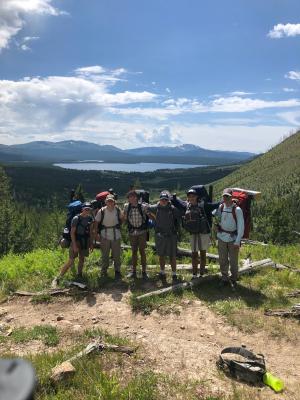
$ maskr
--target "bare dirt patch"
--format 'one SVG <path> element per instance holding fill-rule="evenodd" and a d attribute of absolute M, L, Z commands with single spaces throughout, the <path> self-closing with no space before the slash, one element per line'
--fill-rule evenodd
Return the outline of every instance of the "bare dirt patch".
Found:
<path fill-rule="evenodd" d="M 58 348 L 66 348 L 71 341 L 70 335 L 80 333 L 89 328 L 101 328 L 112 334 L 117 334 L 138 342 L 145 358 L 150 362 L 155 372 L 162 372 L 183 379 L 194 379 L 201 380 L 218 393 L 231 393 L 234 385 L 237 389 L 246 390 L 253 399 L 299 399 L 300 381 L 299 377 L 300 365 L 300 337 L 292 342 L 268 335 L 261 331 L 257 333 L 244 333 L 226 323 L 225 319 L 211 311 L 204 303 L 198 300 L 189 300 L 183 299 L 177 307 L 178 312 L 165 315 L 161 315 L 155 311 L 146 316 L 132 313 L 129 303 L 130 292 L 115 288 L 114 291 L 104 290 L 100 293 L 92 293 L 76 301 L 72 298 L 64 297 L 55 298 L 50 304 L 33 304 L 26 298 L 15 298 L 6 303 L 1 305 L 0 322 L 8 321 L 11 327 L 29 327 L 46 324 L 56 326 L 62 334 Z M 279 395 L 274 394 L 268 387 L 261 389 L 251 388 L 241 383 L 233 382 L 218 371 L 215 364 L 221 350 L 225 347 L 243 344 L 256 352 L 265 354 L 268 370 L 283 379 L 287 388 L 285 392 Z M 38 341 L 25 344 L 0 344 L 1 353 L 13 352 L 22 355 L 28 353 L 46 351 L 54 351 Z M 288 320 L 282 323 L 289 324 Z"/>

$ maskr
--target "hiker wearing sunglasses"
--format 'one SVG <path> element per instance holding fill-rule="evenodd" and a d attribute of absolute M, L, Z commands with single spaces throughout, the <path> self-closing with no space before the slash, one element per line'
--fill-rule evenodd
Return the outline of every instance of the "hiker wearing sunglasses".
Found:
<path fill-rule="evenodd" d="M 232 196 L 233 192 L 229 187 L 223 190 L 223 201 L 214 213 L 212 214 L 219 218 L 217 237 L 218 239 L 218 248 L 220 268 L 222 276 L 221 286 L 231 285 L 233 289 L 236 287 L 238 276 L 238 260 L 241 241 L 244 231 L 244 218 L 242 209 L 233 202 Z M 229 279 L 229 265 L 231 274 Z"/>

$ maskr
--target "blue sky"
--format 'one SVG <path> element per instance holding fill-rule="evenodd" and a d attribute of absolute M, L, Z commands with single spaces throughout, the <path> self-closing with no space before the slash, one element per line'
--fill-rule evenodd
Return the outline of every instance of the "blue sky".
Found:
<path fill-rule="evenodd" d="M 295 0 L 212 0 L 208 2 L 197 0 L 63 0 L 0 0 L 0 144 L 11 144 L 39 140 L 58 141 L 68 139 L 86 140 L 101 144 L 111 144 L 124 148 L 154 145 L 173 145 L 183 143 L 191 143 L 212 149 L 242 150 L 257 152 L 263 151 L 275 144 L 284 136 L 296 130 L 300 124 L 300 2 Z"/>

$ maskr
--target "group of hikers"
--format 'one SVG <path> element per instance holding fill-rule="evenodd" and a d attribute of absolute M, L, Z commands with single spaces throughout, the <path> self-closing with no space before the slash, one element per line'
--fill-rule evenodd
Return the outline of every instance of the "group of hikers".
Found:
<path fill-rule="evenodd" d="M 85 259 L 94 248 L 95 244 L 100 242 L 101 256 L 101 277 L 107 276 L 110 258 L 110 253 L 113 260 L 116 280 L 121 278 L 121 225 L 126 223 L 132 254 L 132 268 L 127 277 L 133 279 L 137 278 L 138 252 L 140 256 L 142 280 L 148 278 L 147 269 L 146 249 L 150 226 L 154 226 L 155 249 L 159 259 L 160 272 L 158 277 L 166 283 L 165 263 L 168 256 L 172 271 L 172 282 L 177 283 L 176 258 L 177 252 L 178 230 L 181 226 L 189 232 L 192 258 L 192 279 L 203 276 L 207 272 L 206 265 L 206 253 L 210 245 L 213 217 L 217 222 L 217 232 L 219 261 L 222 278 L 220 282 L 221 286 L 229 285 L 234 289 L 238 278 L 238 258 L 241 241 L 244 233 L 244 219 L 243 212 L 234 198 L 232 189 L 228 188 L 224 189 L 221 202 L 212 202 L 204 186 L 195 186 L 186 191 L 186 200 L 182 200 L 165 190 L 160 193 L 158 203 L 149 205 L 149 200 L 146 202 L 142 195 L 144 191 L 130 190 L 127 194 L 127 200 L 122 211 L 117 205 L 116 196 L 113 191 L 107 192 L 102 204 L 96 201 L 80 203 L 80 212 L 69 220 L 69 232 L 64 240 L 65 247 L 69 246 L 69 259 L 62 267 L 59 274 L 53 281 L 53 286 L 57 285 L 65 273 L 74 265 L 74 261 L 78 256 L 78 278 L 82 278 Z"/>

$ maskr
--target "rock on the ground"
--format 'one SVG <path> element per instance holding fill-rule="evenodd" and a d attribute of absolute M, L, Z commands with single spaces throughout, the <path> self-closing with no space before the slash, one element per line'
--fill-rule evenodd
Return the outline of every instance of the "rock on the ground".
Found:
<path fill-rule="evenodd" d="M 63 380 L 68 379 L 75 374 L 75 370 L 76 371 L 73 365 L 68 361 L 67 361 L 53 368 L 51 372 L 52 372 L 51 378 L 50 376 L 51 381 L 55 383 Z"/>

